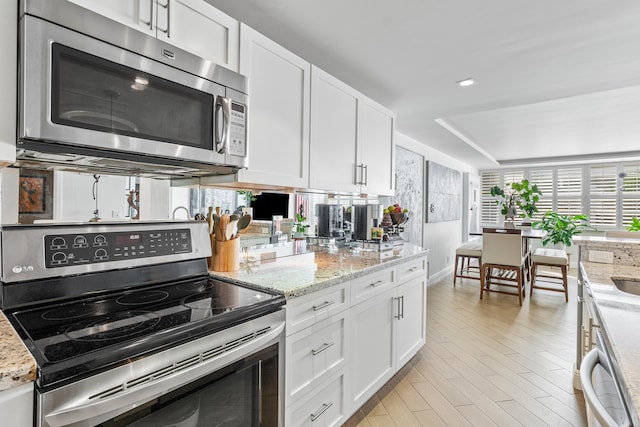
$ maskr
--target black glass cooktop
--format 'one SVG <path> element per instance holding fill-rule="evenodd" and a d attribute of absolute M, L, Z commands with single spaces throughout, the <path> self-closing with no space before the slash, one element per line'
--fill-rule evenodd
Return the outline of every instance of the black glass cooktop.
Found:
<path fill-rule="evenodd" d="M 32 309 L 18 310 L 12 313 L 13 321 L 38 362 L 41 385 L 65 379 L 152 351 L 162 350 L 168 345 L 173 345 L 221 330 L 279 308 L 284 304 L 284 297 L 258 291 L 211 279 L 207 276 L 195 279 L 112 294 Z"/>

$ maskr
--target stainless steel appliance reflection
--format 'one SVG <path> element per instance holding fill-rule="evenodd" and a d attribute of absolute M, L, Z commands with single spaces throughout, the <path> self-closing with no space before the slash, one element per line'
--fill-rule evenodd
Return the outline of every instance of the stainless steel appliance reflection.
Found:
<path fill-rule="evenodd" d="M 344 230 L 343 209 L 342 205 L 321 204 L 316 205 L 318 221 L 318 231 L 317 233 L 318 237 L 327 238 L 339 238 L 343 237 L 345 233 Z"/>
<path fill-rule="evenodd" d="M 98 223 L 67 225 L 3 226 L 0 233 L 2 247 L 12 247 L 11 251 L 2 251 L 1 307 L 37 361 L 36 400 L 36 426 L 221 425 L 281 425 L 282 414 L 283 360 L 280 356 L 284 334 L 284 297 L 210 279 L 205 258 L 210 255 L 209 227 L 202 221 L 180 223 Z"/>
<path fill-rule="evenodd" d="M 367 205 L 353 205 L 351 214 L 353 227 L 354 240 L 359 240 L 366 241 L 372 239 L 372 229 L 379 227 L 383 213 L 383 206 L 380 204 L 369 204 Z"/>

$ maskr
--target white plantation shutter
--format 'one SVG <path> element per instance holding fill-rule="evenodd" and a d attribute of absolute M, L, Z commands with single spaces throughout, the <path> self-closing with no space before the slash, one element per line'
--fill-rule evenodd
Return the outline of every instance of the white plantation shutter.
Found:
<path fill-rule="evenodd" d="M 626 176 L 621 180 L 622 200 L 622 227 L 626 228 L 630 224 L 633 217 L 640 218 L 640 164 L 627 164 L 622 167 L 622 171 Z"/>
<path fill-rule="evenodd" d="M 510 171 L 505 171 L 503 177 L 504 175 L 504 184 L 503 189 L 511 188 L 511 184 L 515 182 L 521 182 L 524 178 L 524 171 L 522 170 L 514 170 Z"/>
<path fill-rule="evenodd" d="M 481 176 L 481 224 L 495 224 L 499 223 L 500 215 L 499 207 L 495 203 L 495 198 L 490 195 L 490 189 L 494 186 L 501 186 L 500 173 L 498 172 L 483 172 Z"/>
<path fill-rule="evenodd" d="M 536 185 L 542 193 L 536 205 L 538 212 L 534 214 L 532 219 L 535 221 L 541 219 L 545 212 L 553 210 L 553 196 L 554 194 L 553 169 L 532 169 L 530 171 L 529 178 L 530 186 Z"/>
<path fill-rule="evenodd" d="M 582 181 L 582 167 L 557 168 L 556 191 L 556 210 L 559 214 L 574 216 L 582 213 L 582 192 L 583 188 Z"/>
<path fill-rule="evenodd" d="M 592 227 L 615 228 L 617 224 L 617 166 L 591 166 L 589 170 L 590 199 L 589 206 L 589 222 Z"/>

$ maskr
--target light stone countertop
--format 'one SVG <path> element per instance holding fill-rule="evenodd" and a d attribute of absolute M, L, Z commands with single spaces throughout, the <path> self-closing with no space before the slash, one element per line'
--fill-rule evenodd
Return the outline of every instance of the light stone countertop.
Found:
<path fill-rule="evenodd" d="M 0 391 L 34 381 L 36 377 L 36 363 L 31 354 L 17 334 L 5 315 L 0 310 Z"/>
<path fill-rule="evenodd" d="M 252 259 L 242 262 L 240 270 L 232 272 L 211 272 L 212 276 L 241 285 L 283 294 L 288 299 L 300 296 L 339 284 L 345 281 L 371 273 L 427 255 L 428 251 L 409 243 L 405 243 L 390 250 L 377 252 L 360 250 L 356 251 L 346 248 L 335 248 L 331 249 L 320 247 L 312 248 L 299 254 L 271 259 Z"/>
<path fill-rule="evenodd" d="M 588 258 L 584 255 L 590 250 L 609 250 L 614 252 L 614 264 L 607 264 L 584 261 L 581 262 L 588 288 L 584 292 L 590 292 L 596 307 L 596 315 L 602 327 L 604 337 L 612 360 L 613 368 L 619 381 L 629 409 L 633 425 L 640 425 L 639 411 L 640 407 L 640 341 L 640 297 L 617 290 L 610 277 L 618 277 L 632 279 L 640 279 L 640 261 L 637 256 L 640 251 L 640 241 L 620 238 L 585 237 L 575 242 L 581 246 L 583 260 Z M 627 258 L 633 260 L 632 265 L 623 265 Z"/>

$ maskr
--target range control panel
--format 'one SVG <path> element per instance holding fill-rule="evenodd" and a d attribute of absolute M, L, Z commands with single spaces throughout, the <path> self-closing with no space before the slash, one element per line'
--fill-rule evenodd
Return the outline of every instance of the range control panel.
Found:
<path fill-rule="evenodd" d="M 111 232 L 72 234 L 44 235 L 45 253 L 45 268 L 52 268 L 117 261 L 131 259 L 144 258 L 187 253 L 192 253 L 191 233 L 190 229 L 176 229 L 172 230 L 153 230 L 126 232 Z"/>

